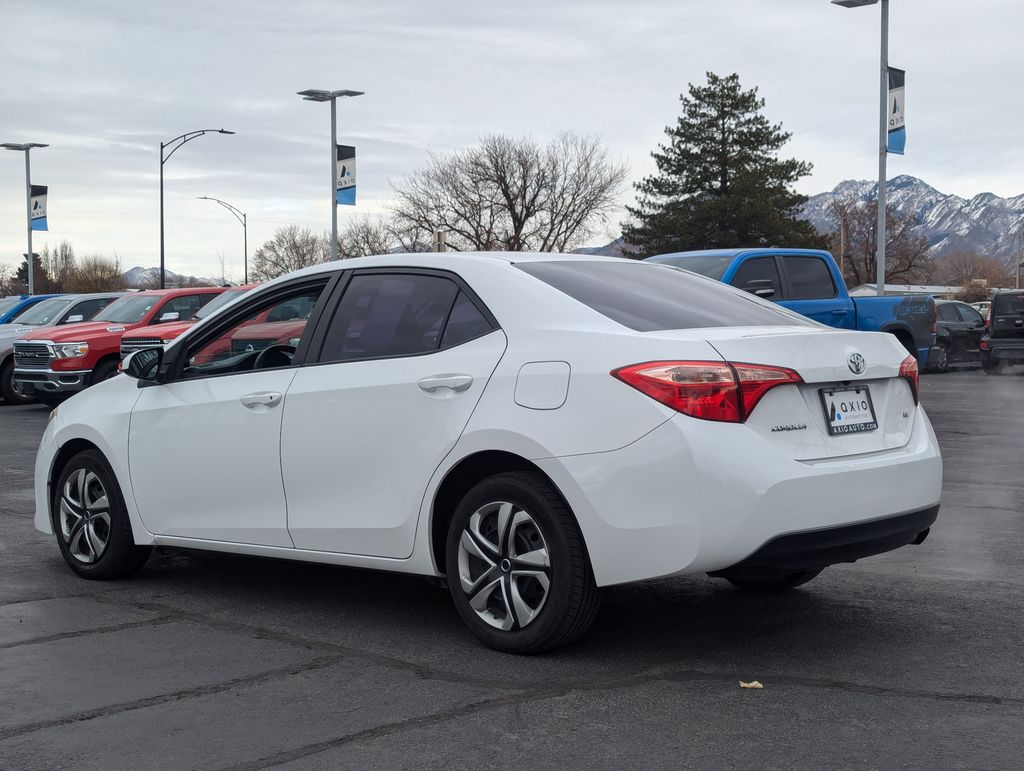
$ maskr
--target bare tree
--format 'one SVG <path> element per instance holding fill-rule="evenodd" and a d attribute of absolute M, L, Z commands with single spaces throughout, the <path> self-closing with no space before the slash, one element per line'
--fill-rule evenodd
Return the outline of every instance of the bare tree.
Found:
<path fill-rule="evenodd" d="M 544 146 L 532 139 L 497 135 L 485 137 L 477 147 L 449 155 L 432 155 L 426 167 L 393 185 L 396 195 L 393 229 L 398 232 L 428 234 L 435 230 L 444 231 L 453 250 L 565 251 L 577 245 L 613 212 L 624 180 L 626 166 L 611 161 L 597 139 L 565 133 Z"/>
<path fill-rule="evenodd" d="M 971 252 L 957 251 L 948 255 L 943 259 L 938 272 L 941 280 L 952 286 L 968 287 L 977 282 L 975 285 L 997 287 L 1010 285 L 1013 281 L 1010 271 L 999 260 Z"/>
<path fill-rule="evenodd" d="M 866 202 L 836 201 L 830 205 L 830 211 L 837 229 L 829 235 L 830 247 L 834 254 L 842 258 L 844 278 L 850 287 L 865 283 L 874 283 L 876 279 L 877 201 Z M 925 283 L 932 278 L 935 268 L 927 240 L 913 232 L 914 221 L 889 209 L 886 214 L 886 283 Z M 845 253 L 839 254 L 842 247 Z"/>
<path fill-rule="evenodd" d="M 10 266 L 6 264 L 0 264 L 0 297 L 8 295 L 15 294 L 15 287 L 16 283 L 15 274 L 15 270 Z"/>
<path fill-rule="evenodd" d="M 271 238 L 257 249 L 254 255 L 250 272 L 251 277 L 257 281 L 266 281 L 298 269 L 325 262 L 330 259 L 329 239 L 314 233 L 311 229 L 294 225 L 288 225 L 277 230 Z"/>
<path fill-rule="evenodd" d="M 65 291 L 83 293 L 120 290 L 126 288 L 119 260 L 115 257 L 111 258 L 99 255 L 92 255 L 85 257 L 78 261 L 73 271 L 66 280 Z"/>
<path fill-rule="evenodd" d="M 338 253 L 340 258 L 345 259 L 355 257 L 388 253 L 392 248 L 396 240 L 392 231 L 387 222 L 366 217 L 349 219 L 338 234 Z M 328 245 L 330 235 L 325 233 Z"/>
<path fill-rule="evenodd" d="M 65 285 L 75 270 L 76 266 L 74 250 L 70 242 L 63 239 L 57 246 L 52 248 L 47 244 L 40 254 L 40 260 L 50 278 L 50 291 L 57 292 L 67 291 Z"/>

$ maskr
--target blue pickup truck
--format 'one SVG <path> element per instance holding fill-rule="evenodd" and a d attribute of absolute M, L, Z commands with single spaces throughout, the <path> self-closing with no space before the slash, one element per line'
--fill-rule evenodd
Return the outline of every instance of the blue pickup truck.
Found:
<path fill-rule="evenodd" d="M 833 257 L 827 251 L 775 248 L 738 249 L 683 252 L 649 257 L 649 261 L 664 263 L 710 277 L 775 302 L 826 325 L 839 328 L 886 332 L 894 335 L 918 361 L 920 368 L 924 370 L 935 339 L 936 306 L 933 297 L 917 295 L 875 296 L 852 298 Z"/>

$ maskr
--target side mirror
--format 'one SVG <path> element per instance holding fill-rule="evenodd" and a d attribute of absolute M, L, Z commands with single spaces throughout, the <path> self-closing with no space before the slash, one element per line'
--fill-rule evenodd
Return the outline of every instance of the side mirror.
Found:
<path fill-rule="evenodd" d="M 84 321 L 84 316 L 81 314 L 76 314 L 68 317 L 62 322 L 65 324 L 76 323 Z"/>
<path fill-rule="evenodd" d="M 180 320 L 179 319 L 180 314 L 177 312 L 165 312 L 158 318 L 158 323 L 163 323 L 168 322 Z"/>
<path fill-rule="evenodd" d="M 744 290 L 762 298 L 767 299 L 775 297 L 776 290 L 771 280 L 765 279 L 748 281 Z"/>
<path fill-rule="evenodd" d="M 137 350 L 128 355 L 122 363 L 122 371 L 129 376 L 141 382 L 156 382 L 159 371 L 163 361 L 164 350 L 161 346 Z"/>

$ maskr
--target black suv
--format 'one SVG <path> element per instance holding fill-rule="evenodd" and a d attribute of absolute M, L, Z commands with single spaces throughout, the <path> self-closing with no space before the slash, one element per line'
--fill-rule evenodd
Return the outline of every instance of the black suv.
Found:
<path fill-rule="evenodd" d="M 930 353 L 927 369 L 936 372 L 945 372 L 951 365 L 971 363 L 976 364 L 980 361 L 980 342 L 986 331 L 985 321 L 980 312 L 965 303 L 957 301 L 936 300 L 936 342 Z"/>
<path fill-rule="evenodd" d="M 1016 364 L 1024 364 L 1024 290 L 998 292 L 993 298 L 990 310 L 988 333 L 983 337 L 980 343 L 982 365 L 988 374 L 1000 374 L 1008 366 Z"/>

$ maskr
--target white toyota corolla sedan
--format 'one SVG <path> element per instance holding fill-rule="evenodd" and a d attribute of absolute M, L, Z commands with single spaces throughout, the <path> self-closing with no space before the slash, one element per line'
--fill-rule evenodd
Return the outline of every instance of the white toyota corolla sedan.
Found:
<path fill-rule="evenodd" d="M 214 550 L 445 577 L 458 613 L 484 643 L 505 651 L 536 652 L 568 643 L 583 634 L 597 614 L 600 587 L 674 575 L 709 572 L 745 589 L 778 590 L 806 583 L 826 567 L 923 541 L 938 512 L 942 468 L 939 448 L 918 396 L 917 364 L 891 335 L 831 329 L 707 278 L 655 263 L 565 255 L 447 253 L 367 257 L 305 269 L 264 285 L 201 322 L 168 348 L 137 351 L 125 363 L 126 374 L 96 385 L 53 410 L 35 463 L 36 527 L 54 535 L 68 566 L 85 578 L 112 579 L 140 570 L 154 545 Z"/>

